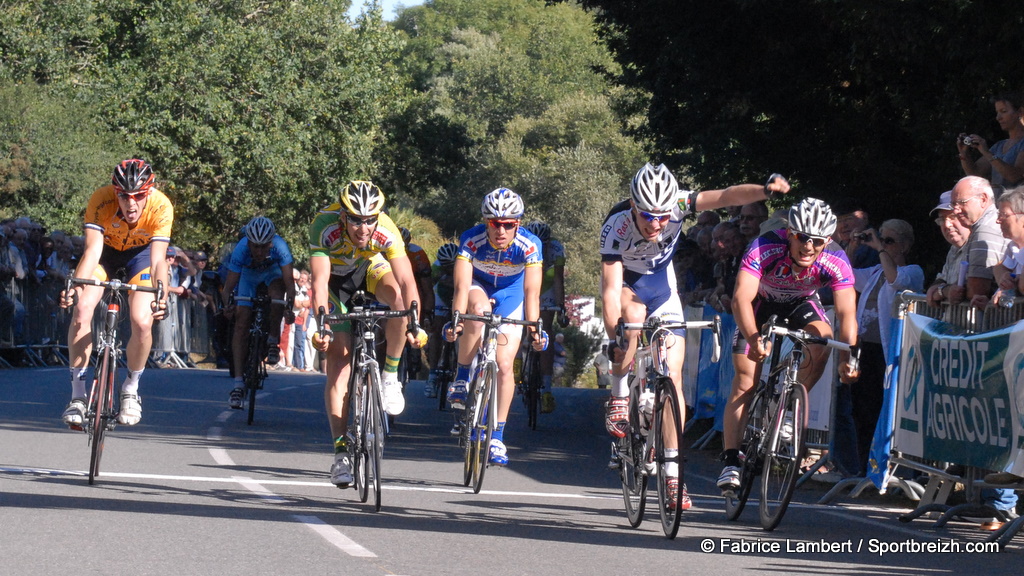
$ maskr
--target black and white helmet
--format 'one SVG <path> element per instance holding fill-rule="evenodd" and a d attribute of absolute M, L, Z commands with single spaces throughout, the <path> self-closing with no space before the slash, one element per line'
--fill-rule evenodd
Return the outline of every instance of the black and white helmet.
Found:
<path fill-rule="evenodd" d="M 251 244 L 259 244 L 261 245 L 270 243 L 274 237 L 276 232 L 275 226 L 270 219 L 263 216 L 255 216 L 245 227 L 245 234 Z"/>
<path fill-rule="evenodd" d="M 499 188 L 485 195 L 481 207 L 481 214 L 486 219 L 516 219 L 521 218 L 525 210 L 524 204 L 520 196 L 511 190 L 506 188 Z"/>
<path fill-rule="evenodd" d="M 822 238 L 830 236 L 836 231 L 837 219 L 828 204 L 817 198 L 807 198 L 790 208 L 788 219 L 790 230 L 806 234 L 810 236 Z"/>
<path fill-rule="evenodd" d="M 533 221 L 525 225 L 525 228 L 536 236 L 544 243 L 548 242 L 551 237 L 551 229 L 546 223 L 539 221 Z"/>
<path fill-rule="evenodd" d="M 438 265 L 445 266 L 453 264 L 458 253 L 459 246 L 454 243 L 448 242 L 450 243 L 443 244 L 438 250 L 436 256 L 436 261 Z"/>
<path fill-rule="evenodd" d="M 631 197 L 634 204 L 639 210 L 652 213 L 663 214 L 671 212 L 677 203 L 678 191 L 678 184 L 674 176 L 668 168 L 663 164 L 656 166 L 648 163 L 636 173 L 630 185 Z"/>
<path fill-rule="evenodd" d="M 353 180 L 346 184 L 339 196 L 339 202 L 348 214 L 363 217 L 378 215 L 383 209 L 385 198 L 379 187 L 368 181 Z"/>

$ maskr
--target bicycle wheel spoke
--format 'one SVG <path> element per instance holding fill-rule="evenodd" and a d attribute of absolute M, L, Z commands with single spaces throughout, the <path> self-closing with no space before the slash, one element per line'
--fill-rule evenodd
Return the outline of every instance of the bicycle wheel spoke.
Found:
<path fill-rule="evenodd" d="M 368 450 L 369 477 L 372 483 L 375 510 L 379 512 L 381 505 L 381 465 L 384 441 L 384 417 L 380 396 L 380 387 L 379 374 L 374 370 L 370 370 L 368 375 L 370 383 L 367 391 L 369 396 L 367 417 L 366 435 L 364 444 Z"/>
<path fill-rule="evenodd" d="M 627 515 L 630 525 L 635 528 L 642 522 L 645 508 L 648 479 L 644 467 L 644 461 L 646 457 L 646 443 L 645 438 L 641 433 L 639 427 L 633 424 L 639 422 L 638 406 L 639 392 L 637 388 L 631 385 L 630 390 L 629 417 L 629 428 L 625 437 L 618 440 L 620 471 L 623 497 Z"/>
<path fill-rule="evenodd" d="M 732 494 L 725 497 L 726 518 L 731 521 L 737 519 L 743 510 L 751 492 L 754 481 L 759 471 L 761 457 L 758 452 L 764 418 L 765 398 L 763 391 L 759 390 L 755 394 L 747 413 L 747 419 L 744 426 L 740 449 L 745 456 L 742 463 L 740 477 L 740 488 Z"/>

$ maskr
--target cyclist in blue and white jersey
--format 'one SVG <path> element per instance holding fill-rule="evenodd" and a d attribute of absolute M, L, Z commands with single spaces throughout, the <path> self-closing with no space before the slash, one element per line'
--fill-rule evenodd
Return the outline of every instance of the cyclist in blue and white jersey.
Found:
<path fill-rule="evenodd" d="M 288 245 L 282 237 L 276 234 L 276 229 L 271 220 L 263 216 L 255 216 L 245 227 L 245 236 L 237 244 L 226 264 L 228 272 L 222 291 L 223 302 L 230 302 L 233 295 L 254 299 L 258 285 L 266 284 L 271 300 L 286 300 L 289 315 L 295 295 L 292 266 L 293 258 Z M 252 317 L 252 301 L 239 301 L 225 311 L 229 314 L 233 313 L 235 322 L 233 336 L 234 387 L 229 394 L 229 406 L 234 409 L 241 409 L 244 395 L 243 368 L 248 347 L 247 341 Z M 282 316 L 285 312 L 285 304 L 271 303 L 270 315 L 266 326 L 269 334 L 267 362 L 274 366 L 279 360 L 280 350 L 278 346 Z"/>
<path fill-rule="evenodd" d="M 480 210 L 485 221 L 462 233 L 454 270 L 454 296 L 451 309 L 460 313 L 483 314 L 489 311 L 506 318 L 538 321 L 542 267 L 541 243 L 537 237 L 519 226 L 525 209 L 520 196 L 507 188 L 499 188 L 486 195 Z M 513 363 L 519 348 L 522 332 L 521 326 L 505 325 L 500 328 L 502 336 L 498 341 L 497 360 L 498 370 L 498 423 L 489 448 L 489 462 L 503 467 L 508 461 L 503 432 L 515 390 Z M 483 327 L 479 322 L 467 322 L 459 347 L 459 363 L 455 382 L 449 390 L 448 399 L 454 409 L 465 409 L 471 363 L 481 343 Z M 543 350 L 547 343 L 547 335 L 531 327 L 535 350 Z M 461 326 L 449 326 L 445 331 L 446 339 L 453 342 Z"/>
<path fill-rule="evenodd" d="M 677 181 L 667 167 L 648 163 L 637 172 L 630 185 L 631 198 L 614 206 L 606 219 L 601 233 L 600 252 L 602 261 L 601 282 L 604 324 L 609 338 L 615 338 L 615 328 L 620 318 L 629 323 L 643 322 L 650 316 L 658 315 L 668 320 L 683 321 L 683 308 L 677 292 L 672 258 L 681 234 L 684 217 L 692 212 L 748 204 L 789 190 L 789 184 L 781 175 L 773 174 L 765 185 L 745 184 L 732 186 L 725 189 L 698 192 L 680 190 Z M 612 355 L 612 394 L 607 404 L 606 428 L 613 437 L 622 438 L 626 434 L 628 414 L 628 370 L 637 349 L 637 338 L 634 332 L 627 335 L 627 348 Z M 678 344 L 670 348 L 668 361 L 672 379 L 682 400 L 681 380 L 684 352 L 683 340 L 679 339 Z M 691 504 L 684 486 L 677 483 L 669 482 L 671 502 L 687 510 Z M 670 462 L 667 477 L 678 477 L 678 472 Z M 679 447 L 667 445 L 669 457 Z M 618 466 L 616 460 L 609 465 Z"/>

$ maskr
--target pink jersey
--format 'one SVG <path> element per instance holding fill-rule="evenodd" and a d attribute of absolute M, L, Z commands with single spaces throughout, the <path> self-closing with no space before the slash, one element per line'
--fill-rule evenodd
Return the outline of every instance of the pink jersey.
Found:
<path fill-rule="evenodd" d="M 815 295 L 820 288 L 828 286 L 834 291 L 854 287 L 854 274 L 851 265 L 845 253 L 837 243 L 831 241 L 820 254 L 811 267 L 799 273 L 792 263 L 786 229 L 779 229 L 765 234 L 754 240 L 748 248 L 740 265 L 741 270 L 760 278 L 758 297 L 765 302 L 792 302 L 806 299 Z"/>

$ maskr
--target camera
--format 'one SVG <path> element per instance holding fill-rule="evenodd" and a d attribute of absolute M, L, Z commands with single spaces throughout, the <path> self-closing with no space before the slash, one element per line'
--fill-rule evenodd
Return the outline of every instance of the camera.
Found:
<path fill-rule="evenodd" d="M 962 139 L 962 143 L 967 146 L 971 146 L 975 145 L 975 143 L 974 139 L 969 136 L 964 136 Z"/>
<path fill-rule="evenodd" d="M 866 232 L 860 232 L 853 234 L 853 237 L 859 241 L 864 242 L 871 240 L 871 233 L 864 231 Z"/>

